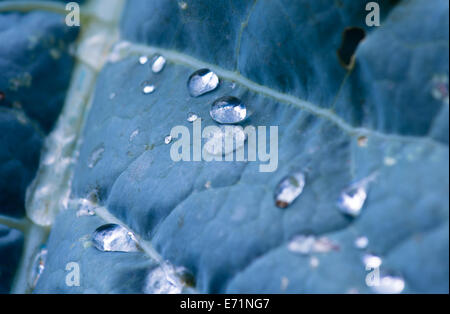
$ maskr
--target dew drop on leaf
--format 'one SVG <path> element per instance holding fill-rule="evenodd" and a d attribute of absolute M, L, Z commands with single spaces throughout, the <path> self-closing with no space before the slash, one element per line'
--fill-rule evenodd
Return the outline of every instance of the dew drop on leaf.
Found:
<path fill-rule="evenodd" d="M 140 56 L 139 58 L 139 62 L 141 65 L 145 65 L 148 61 L 148 57 L 146 56 Z"/>
<path fill-rule="evenodd" d="M 145 95 L 152 94 L 155 90 L 155 86 L 149 82 L 147 81 L 145 81 L 141 84 L 142 88 L 142 93 Z"/>
<path fill-rule="evenodd" d="M 171 136 L 166 136 L 164 140 L 165 144 L 167 144 L 167 145 L 171 143 L 173 139 Z"/>
<path fill-rule="evenodd" d="M 189 92 L 192 97 L 198 97 L 207 93 L 213 91 L 218 87 L 219 83 L 219 78 L 215 73 L 208 69 L 200 69 L 191 75 L 188 80 L 188 88 Z"/>
<path fill-rule="evenodd" d="M 166 64 L 166 60 L 163 56 L 159 55 L 158 55 L 153 58 L 153 62 L 151 68 L 153 73 L 160 73 L 164 68 Z"/>
<path fill-rule="evenodd" d="M 140 250 L 134 234 L 123 227 L 119 225 L 115 224 L 105 224 L 95 230 L 92 236 L 92 241 L 94 245 L 97 249 L 101 251 L 114 252 L 136 252 Z"/>
<path fill-rule="evenodd" d="M 190 112 L 189 114 L 188 112 L 187 121 L 192 123 L 196 121 L 199 118 L 198 115 L 192 112 Z"/>
<path fill-rule="evenodd" d="M 96 148 L 91 154 L 88 161 L 88 167 L 92 169 L 92 167 L 93 169 L 96 165 L 101 159 L 105 150 L 105 149 L 102 143 L 101 145 Z"/>
<path fill-rule="evenodd" d="M 178 275 L 178 270 L 168 264 L 164 264 L 154 269 L 147 275 L 144 288 L 144 293 L 149 294 L 179 294 L 182 292 L 184 285 L 181 279 Z"/>
<path fill-rule="evenodd" d="M 305 175 L 301 172 L 297 172 L 293 174 L 288 176 L 281 180 L 281 181 L 276 188 L 274 197 L 276 206 L 280 208 L 284 209 L 291 205 L 302 193 L 305 185 Z"/>
<path fill-rule="evenodd" d="M 44 247 L 42 247 L 35 255 L 32 262 L 30 271 L 28 279 L 28 283 L 31 289 L 35 288 L 39 278 L 43 272 L 45 267 L 46 257 L 47 259 L 48 250 Z"/>
<path fill-rule="evenodd" d="M 232 96 L 226 96 L 216 100 L 212 105 L 210 110 L 210 114 L 213 120 L 219 123 L 224 124 L 235 124 L 244 121 L 247 117 L 247 110 L 246 106 L 242 103 L 240 99 Z"/>
<path fill-rule="evenodd" d="M 95 207 L 93 203 L 90 200 L 86 199 L 81 199 L 79 203 L 79 208 L 76 213 L 77 218 L 78 217 L 87 216 L 94 216 L 95 214 L 94 207 Z"/>
<path fill-rule="evenodd" d="M 362 236 L 355 239 L 354 244 L 357 249 L 366 249 L 369 243 L 368 237 Z"/>
<path fill-rule="evenodd" d="M 357 185 L 359 186 L 354 186 L 342 192 L 338 201 L 338 207 L 342 213 L 350 216 L 355 217 L 359 216 L 363 207 L 367 197 L 367 193 L 366 189 L 364 185 Z"/>

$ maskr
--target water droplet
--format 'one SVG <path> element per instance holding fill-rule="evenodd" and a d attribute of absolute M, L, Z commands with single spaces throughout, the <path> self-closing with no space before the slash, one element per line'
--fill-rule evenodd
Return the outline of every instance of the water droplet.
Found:
<path fill-rule="evenodd" d="M 199 118 L 197 114 L 191 112 L 189 113 L 188 114 L 187 121 L 192 123 L 196 121 Z"/>
<path fill-rule="evenodd" d="M 245 144 L 247 137 L 242 127 L 236 126 L 218 126 L 215 132 L 213 132 L 206 134 L 205 141 L 204 150 L 209 154 L 215 156 L 225 156 L 232 153 L 237 150 L 241 149 Z M 227 145 L 228 142 L 230 145 Z"/>
<path fill-rule="evenodd" d="M 116 97 L 116 93 L 112 92 L 111 94 L 110 92 L 109 99 L 111 100 L 115 98 Z"/>
<path fill-rule="evenodd" d="M 397 276 L 387 275 L 381 275 L 379 281 L 379 283 L 373 286 L 372 287 L 373 291 L 380 294 L 397 294 L 401 293 L 404 289 L 405 287 L 405 283 L 403 278 Z"/>
<path fill-rule="evenodd" d="M 198 97 L 207 93 L 213 91 L 218 87 L 219 83 L 219 78 L 215 73 L 208 69 L 202 69 L 195 72 L 189 77 L 188 82 L 188 88 L 189 92 L 192 97 Z"/>
<path fill-rule="evenodd" d="M 275 190 L 275 203 L 277 207 L 284 209 L 291 205 L 300 195 L 303 191 L 305 184 L 305 175 L 301 172 L 297 172 L 284 178 L 278 185 Z"/>
<path fill-rule="evenodd" d="M 140 129 L 136 129 L 136 130 L 132 132 L 129 138 L 130 143 L 131 142 L 138 136 L 140 131 L 138 130 Z"/>
<path fill-rule="evenodd" d="M 146 95 L 151 94 L 155 91 L 155 86 L 149 82 L 147 81 L 146 81 L 141 84 L 142 88 L 142 93 Z"/>
<path fill-rule="evenodd" d="M 449 105 L 449 80 L 448 76 L 444 74 L 445 75 L 435 75 L 432 80 L 432 92 L 431 90 L 432 95 L 436 100 L 441 101 L 447 105 Z"/>
<path fill-rule="evenodd" d="M 45 267 L 45 263 L 47 258 L 48 250 L 44 247 L 43 247 L 36 253 L 33 259 L 28 279 L 28 283 L 31 289 L 35 288 L 39 278 L 43 272 Z"/>
<path fill-rule="evenodd" d="M 211 117 L 217 122 L 223 124 L 235 124 L 244 121 L 247 117 L 247 110 L 246 106 L 242 103 L 240 99 L 232 96 L 226 96 L 216 100 L 212 105 L 210 112 Z"/>
<path fill-rule="evenodd" d="M 368 138 L 365 136 L 359 136 L 357 142 L 358 142 L 358 146 L 363 147 L 367 147 L 368 143 Z"/>
<path fill-rule="evenodd" d="M 382 263 L 382 259 L 378 256 L 368 253 L 366 254 L 364 254 L 362 258 L 363 264 L 365 265 L 366 269 L 373 269 L 378 268 L 380 267 Z"/>
<path fill-rule="evenodd" d="M 186 10 L 188 6 L 188 4 L 184 1 L 179 1 L 178 4 L 181 10 Z"/>
<path fill-rule="evenodd" d="M 298 235 L 291 240 L 288 245 L 288 250 L 292 252 L 297 253 L 304 255 L 308 255 L 312 253 L 325 253 L 329 252 L 333 250 L 339 250 L 339 246 L 327 238 L 323 237 L 318 238 L 312 235 Z"/>
<path fill-rule="evenodd" d="M 171 143 L 173 139 L 170 135 L 168 136 L 166 136 L 164 140 L 165 144 L 167 144 L 167 145 Z"/>
<path fill-rule="evenodd" d="M 106 224 L 96 229 L 92 236 L 92 240 L 94 245 L 97 249 L 101 251 L 116 252 L 135 252 L 139 251 L 139 247 L 137 243 L 136 239 L 133 233 L 129 231 L 125 228 L 119 225 L 115 224 Z"/>
<path fill-rule="evenodd" d="M 357 238 L 356 239 L 354 243 L 355 247 L 359 249 L 366 249 L 369 243 L 368 237 L 362 236 Z"/>
<path fill-rule="evenodd" d="M 148 57 L 146 56 L 140 56 L 139 58 L 139 62 L 141 65 L 145 65 L 148 61 Z"/>
<path fill-rule="evenodd" d="M 160 73 L 164 68 L 166 64 L 166 60 L 163 56 L 159 55 L 158 55 L 153 58 L 152 68 L 151 66 L 151 68 L 153 73 Z"/>
<path fill-rule="evenodd" d="M 358 217 L 361 212 L 362 207 L 363 207 L 367 197 L 367 194 L 365 186 L 354 186 L 342 192 L 338 202 L 338 205 L 342 213 L 354 217 Z"/>
<path fill-rule="evenodd" d="M 310 267 L 313 268 L 317 268 L 319 266 L 320 262 L 320 260 L 316 257 L 314 256 L 310 258 Z"/>
<path fill-rule="evenodd" d="M 95 206 L 90 200 L 86 199 L 81 199 L 79 202 L 79 208 L 76 214 L 77 217 L 87 216 L 91 216 L 95 215 L 95 211 L 94 210 Z"/>
<path fill-rule="evenodd" d="M 176 269 L 168 264 L 166 263 L 152 270 L 147 276 L 144 289 L 144 293 L 151 294 L 180 294 L 182 291 L 184 286 L 183 282 L 179 276 L 180 269 Z"/>
<path fill-rule="evenodd" d="M 101 145 L 96 148 L 91 154 L 89 158 L 88 165 L 89 168 L 93 169 L 96 165 L 101 159 L 105 150 L 105 149 L 102 143 Z"/>

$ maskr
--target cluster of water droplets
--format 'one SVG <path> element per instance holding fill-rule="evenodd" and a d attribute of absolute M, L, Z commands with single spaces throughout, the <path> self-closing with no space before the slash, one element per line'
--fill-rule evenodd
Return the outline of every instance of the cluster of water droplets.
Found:
<path fill-rule="evenodd" d="M 151 63 L 150 67 L 152 72 L 156 74 L 162 72 L 164 69 L 167 61 L 165 60 L 167 59 L 160 55 L 156 55 L 151 58 Z M 156 89 L 156 86 L 150 81 L 147 80 L 141 83 L 142 92 L 144 95 L 148 95 L 154 93 Z M 138 61 L 140 65 L 146 65 L 148 64 L 150 60 L 148 56 L 144 55 L 143 55 L 139 57 Z"/>

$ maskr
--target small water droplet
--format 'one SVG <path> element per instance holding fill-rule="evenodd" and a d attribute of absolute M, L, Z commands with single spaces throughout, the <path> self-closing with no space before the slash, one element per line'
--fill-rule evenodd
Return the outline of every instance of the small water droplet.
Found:
<path fill-rule="evenodd" d="M 204 150 L 209 154 L 215 156 L 225 156 L 230 154 L 237 150 L 241 149 L 245 144 L 247 137 L 242 127 L 236 126 L 218 126 L 215 132 L 213 132 L 206 134 L 205 141 Z M 227 143 L 232 143 L 232 145 L 227 145 Z"/>
<path fill-rule="evenodd" d="M 447 75 L 443 74 L 444 75 L 435 75 L 432 80 L 432 92 L 431 90 L 432 95 L 436 100 L 441 101 L 447 105 L 449 105 L 449 79 Z"/>
<path fill-rule="evenodd" d="M 339 246 L 327 238 L 325 237 L 320 237 L 318 238 L 312 235 L 298 235 L 291 240 L 288 245 L 288 250 L 292 252 L 301 254 L 302 255 L 308 255 L 312 253 L 325 253 L 329 252 L 333 250 L 339 250 Z"/>
<path fill-rule="evenodd" d="M 136 252 L 140 250 L 135 237 L 133 233 L 129 231 L 125 228 L 119 225 L 115 224 L 107 224 L 100 227 L 95 230 L 92 236 L 92 241 L 94 245 L 97 249 L 101 251 L 114 252 Z"/>
<path fill-rule="evenodd" d="M 291 205 L 302 193 L 305 185 L 305 175 L 301 172 L 297 172 L 293 174 L 288 176 L 281 180 L 281 181 L 276 188 L 274 197 L 276 206 L 280 208 L 284 209 Z"/>
<path fill-rule="evenodd" d="M 179 1 L 178 4 L 181 10 L 186 10 L 188 6 L 188 4 L 184 1 Z"/>
<path fill-rule="evenodd" d="M 105 150 L 105 149 L 102 143 L 101 145 L 96 148 L 91 154 L 89 158 L 88 165 L 89 168 L 93 169 L 96 165 L 101 159 Z"/>
<path fill-rule="evenodd" d="M 110 92 L 109 99 L 112 100 L 116 97 L 116 93 L 112 92 L 111 94 Z"/>
<path fill-rule="evenodd" d="M 142 66 L 143 65 L 147 64 L 148 60 L 148 57 L 146 56 L 140 56 L 139 58 L 139 62 Z"/>
<path fill-rule="evenodd" d="M 151 94 L 155 91 L 155 86 L 149 82 L 147 81 L 146 81 L 141 84 L 142 88 L 142 93 L 146 95 Z"/>
<path fill-rule="evenodd" d="M 213 91 L 218 87 L 219 83 L 219 78 L 215 73 L 208 69 L 200 69 L 191 75 L 188 80 L 188 88 L 189 92 L 192 97 L 198 97 L 207 93 Z"/>
<path fill-rule="evenodd" d="M 166 263 L 152 270 L 147 276 L 144 289 L 144 293 L 151 294 L 180 294 L 182 291 L 184 286 L 183 282 L 179 276 L 180 270 L 173 267 Z"/>
<path fill-rule="evenodd" d="M 357 140 L 358 144 L 358 146 L 363 147 L 367 147 L 368 143 L 368 138 L 365 136 L 359 136 Z"/>
<path fill-rule="evenodd" d="M 168 136 L 166 136 L 164 140 L 165 144 L 167 144 L 167 145 L 171 143 L 173 139 L 170 135 Z"/>
<path fill-rule="evenodd" d="M 366 269 L 372 269 L 379 268 L 382 264 L 383 261 L 382 260 L 380 257 L 370 253 L 366 253 L 368 254 L 364 254 L 362 258 L 363 264 L 365 265 Z"/>
<path fill-rule="evenodd" d="M 28 283 L 31 289 L 35 288 L 40 277 L 44 270 L 47 257 L 48 251 L 45 247 L 42 247 L 35 255 L 32 262 L 30 271 L 28 279 Z"/>
<path fill-rule="evenodd" d="M 95 206 L 90 200 L 86 199 L 81 199 L 79 202 L 79 208 L 76 214 L 77 217 L 88 216 L 94 216 L 95 214 L 94 208 Z"/>
<path fill-rule="evenodd" d="M 210 110 L 210 114 L 213 120 L 219 123 L 224 124 L 235 124 L 244 121 L 247 117 L 247 110 L 246 106 L 242 103 L 240 99 L 232 96 L 226 96 L 216 100 L 212 105 Z"/>
<path fill-rule="evenodd" d="M 386 275 L 381 275 L 379 281 L 379 283 L 373 286 L 372 287 L 372 288 L 375 293 L 384 294 L 397 294 L 401 293 L 404 289 L 405 288 L 405 284 L 404 279 L 398 276 Z"/>
<path fill-rule="evenodd" d="M 366 249 L 369 243 L 369 241 L 367 237 L 363 236 L 356 238 L 354 244 L 356 248 L 361 249 Z"/>
<path fill-rule="evenodd" d="M 163 56 L 159 55 L 158 55 L 153 58 L 153 62 L 151 68 L 153 73 L 160 73 L 164 68 L 166 64 L 166 60 Z"/>
<path fill-rule="evenodd" d="M 339 209 L 345 214 L 350 216 L 355 217 L 359 216 L 366 200 L 367 196 L 367 192 L 365 186 L 354 186 L 342 192 L 338 202 Z"/>
<path fill-rule="evenodd" d="M 192 123 L 196 121 L 199 118 L 197 114 L 191 112 L 189 113 L 188 114 L 187 121 Z"/>
<path fill-rule="evenodd" d="M 136 130 L 132 132 L 129 138 L 129 141 L 132 142 L 133 142 L 134 139 L 138 136 L 140 131 L 138 130 L 140 129 L 136 129 Z"/>

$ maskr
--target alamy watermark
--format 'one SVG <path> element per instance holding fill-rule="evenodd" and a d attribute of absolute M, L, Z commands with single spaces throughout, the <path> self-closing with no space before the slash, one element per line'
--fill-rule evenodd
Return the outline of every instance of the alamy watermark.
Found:
<path fill-rule="evenodd" d="M 366 17 L 365 21 L 367 26 L 372 27 L 376 26 L 377 27 L 381 25 L 380 22 L 380 7 L 378 3 L 376 2 L 368 2 L 366 5 L 366 11 L 370 11 L 369 12 Z"/>
<path fill-rule="evenodd" d="M 68 2 L 66 6 L 65 10 L 70 12 L 66 15 L 65 22 L 67 26 L 72 27 L 79 27 L 80 25 L 80 7 L 78 3 L 74 2 Z"/>
<path fill-rule="evenodd" d="M 188 162 L 192 161 L 197 162 L 202 161 L 247 162 L 260 162 L 259 169 L 260 172 L 273 172 L 277 170 L 278 166 L 278 126 L 272 126 L 268 127 L 264 126 L 253 127 L 252 125 L 244 127 L 232 125 L 208 126 L 202 130 L 201 118 L 193 122 L 192 135 L 189 128 L 181 125 L 173 127 L 170 134 L 171 142 L 170 157 L 175 162 L 183 161 Z"/>

